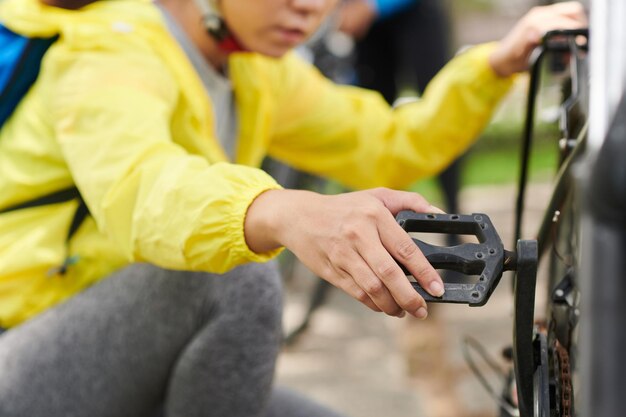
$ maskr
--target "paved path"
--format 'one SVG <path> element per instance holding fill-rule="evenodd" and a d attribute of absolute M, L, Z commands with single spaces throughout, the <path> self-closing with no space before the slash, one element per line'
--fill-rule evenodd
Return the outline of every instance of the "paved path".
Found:
<path fill-rule="evenodd" d="M 512 307 L 509 284 L 503 276 L 503 281 L 486 306 L 480 308 L 452 305 L 431 306 L 429 319 L 423 322 L 410 318 L 398 319 L 371 312 L 338 290 L 333 290 L 330 299 L 314 316 L 310 328 L 294 346 L 285 349 L 279 360 L 277 381 L 311 396 L 352 417 L 482 417 L 495 416 L 496 407 L 470 373 L 462 357 L 460 343 L 463 334 L 471 334 L 482 341 L 490 353 L 498 357 L 502 348 L 511 343 L 511 317 Z M 467 189 L 460 195 L 464 213 L 485 212 L 489 215 L 502 237 L 506 248 L 511 248 L 513 222 L 511 214 L 516 190 L 510 186 Z M 550 192 L 549 184 L 533 185 L 529 193 L 527 232 L 523 236 L 530 238 Z M 290 328 L 302 313 L 302 290 L 287 291 L 285 326 Z M 492 382 L 500 386 L 502 382 L 496 379 Z"/>

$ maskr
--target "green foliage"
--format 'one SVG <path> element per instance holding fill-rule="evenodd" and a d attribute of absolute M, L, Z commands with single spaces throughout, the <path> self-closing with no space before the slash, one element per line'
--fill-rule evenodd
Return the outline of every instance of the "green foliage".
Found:
<path fill-rule="evenodd" d="M 462 172 L 461 177 L 462 187 L 492 184 L 500 184 L 515 183 L 519 177 L 522 140 L 522 127 L 517 123 L 512 123 L 503 121 L 491 125 L 472 148 L 462 159 Z M 535 127 L 535 131 L 529 166 L 529 176 L 531 181 L 545 181 L 550 179 L 556 170 L 557 158 L 557 142 L 559 135 L 557 127 L 553 124 L 540 124 Z M 415 184 L 411 189 L 420 193 L 435 204 L 442 204 L 443 198 L 436 178 L 429 178 Z"/>
<path fill-rule="evenodd" d="M 455 12 L 458 14 L 469 12 L 488 12 L 492 11 L 495 7 L 494 0 L 465 0 L 453 3 Z"/>

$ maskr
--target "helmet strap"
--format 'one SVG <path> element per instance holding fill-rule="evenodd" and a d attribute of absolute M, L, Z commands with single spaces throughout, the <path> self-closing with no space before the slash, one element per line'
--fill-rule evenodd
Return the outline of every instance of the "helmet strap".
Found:
<path fill-rule="evenodd" d="M 216 40 L 219 48 L 228 53 L 247 50 L 243 46 L 229 29 L 226 23 L 215 6 L 211 4 L 211 0 L 195 0 L 195 2 L 202 14 L 202 22 L 210 36 Z"/>

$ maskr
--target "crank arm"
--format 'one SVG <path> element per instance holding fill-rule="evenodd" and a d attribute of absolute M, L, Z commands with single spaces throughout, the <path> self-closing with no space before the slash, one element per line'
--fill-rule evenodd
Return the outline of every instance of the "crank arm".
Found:
<path fill-rule="evenodd" d="M 434 268 L 451 270 L 470 275 L 479 275 L 478 281 L 474 284 L 464 284 L 444 283 L 445 292 L 442 297 L 434 297 L 427 293 L 419 284 L 412 282 L 413 286 L 427 302 L 456 303 L 464 303 L 473 306 L 481 306 L 485 304 L 498 284 L 504 270 L 515 270 L 514 300 L 515 308 L 513 338 L 513 354 L 520 414 L 521 417 L 532 417 L 534 396 L 533 380 L 536 371 L 538 354 L 533 351 L 533 319 L 534 315 L 536 276 L 538 259 L 537 240 L 518 240 L 516 252 L 505 251 L 501 240 L 488 216 L 484 214 L 476 213 L 470 215 L 448 214 L 428 214 L 403 211 L 396 216 L 397 223 L 408 233 L 440 233 L 477 236 L 479 243 L 466 243 L 451 247 L 440 247 L 412 238 Z M 401 265 L 404 271 L 408 276 L 408 271 Z"/>
<path fill-rule="evenodd" d="M 454 303 L 463 303 L 472 306 L 481 306 L 485 304 L 500 281 L 503 271 L 515 268 L 515 254 L 504 249 L 502 242 L 488 216 L 484 214 L 476 213 L 470 215 L 417 213 L 410 211 L 402 211 L 395 217 L 398 224 L 408 233 L 439 233 L 463 235 L 474 235 L 480 243 L 466 243 L 451 247 L 435 246 L 418 239 L 412 238 L 427 259 L 435 269 L 443 269 L 455 271 L 468 275 L 477 275 L 479 280 L 475 283 L 464 284 L 448 283 L 444 282 L 445 294 L 441 297 L 435 297 L 426 292 L 419 284 L 412 282 L 413 286 L 427 302 Z M 400 265 L 406 274 L 411 275 L 404 266 Z"/>

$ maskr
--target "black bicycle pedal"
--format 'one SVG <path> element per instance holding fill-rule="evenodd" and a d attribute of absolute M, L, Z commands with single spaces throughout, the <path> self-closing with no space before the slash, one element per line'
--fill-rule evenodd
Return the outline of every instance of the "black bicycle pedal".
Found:
<path fill-rule="evenodd" d="M 426 258 L 435 269 L 451 270 L 470 276 L 478 276 L 476 283 L 456 283 L 444 282 L 445 294 L 441 297 L 435 297 L 426 292 L 418 283 L 411 283 L 427 302 L 454 303 L 463 303 L 473 306 L 481 306 L 486 303 L 499 282 L 504 270 L 515 269 L 515 254 L 504 249 L 502 242 L 495 228 L 487 215 L 480 213 L 475 213 L 470 215 L 450 214 L 417 213 L 410 211 L 402 211 L 395 217 L 398 224 L 408 233 L 437 233 L 459 235 L 473 235 L 478 239 L 478 243 L 464 243 L 450 247 L 433 245 L 412 237 Z M 406 274 L 410 275 L 407 269 L 400 264 Z"/>

